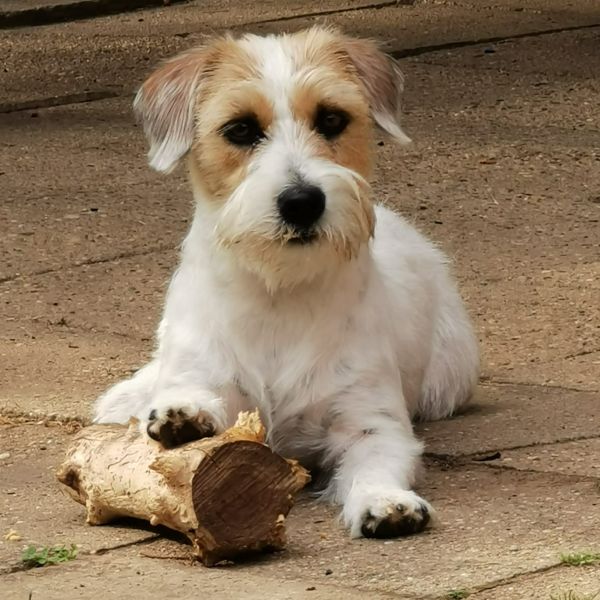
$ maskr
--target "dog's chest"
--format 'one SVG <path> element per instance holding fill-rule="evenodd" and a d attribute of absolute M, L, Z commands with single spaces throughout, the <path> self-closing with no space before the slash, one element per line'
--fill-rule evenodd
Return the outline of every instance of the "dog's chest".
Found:
<path fill-rule="evenodd" d="M 236 380 L 245 393 L 264 410 L 269 412 L 278 420 L 304 412 L 308 406 L 318 404 L 324 396 L 331 394 L 336 386 L 335 368 L 342 360 L 345 351 L 349 317 L 326 306 L 316 306 L 312 303 L 290 302 L 279 304 L 274 302 L 258 311 L 242 316 L 229 322 L 227 342 Z"/>
<path fill-rule="evenodd" d="M 244 351 L 238 353 L 238 381 L 252 406 L 259 407 L 268 431 L 269 443 L 278 451 L 310 462 L 313 451 L 318 452 L 316 442 L 323 439 L 328 425 L 330 400 L 339 387 L 335 377 L 335 365 L 339 363 L 341 348 L 331 343 L 337 336 L 329 326 L 329 335 L 315 324 L 288 321 L 275 323 L 272 319 L 267 322 L 254 322 L 246 331 L 241 347 Z"/>
<path fill-rule="evenodd" d="M 286 318 L 274 313 L 247 322 L 234 333 L 231 339 L 238 345 L 236 350 L 237 366 L 244 379 L 254 390 L 279 395 L 294 391 L 309 391 L 320 368 L 326 362 L 334 360 L 331 345 L 321 323 L 316 319 L 312 322 L 301 315 L 292 313 Z"/>

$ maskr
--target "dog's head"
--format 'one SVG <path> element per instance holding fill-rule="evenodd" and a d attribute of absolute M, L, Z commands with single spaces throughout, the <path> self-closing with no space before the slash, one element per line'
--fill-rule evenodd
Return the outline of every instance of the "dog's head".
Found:
<path fill-rule="evenodd" d="M 369 41 L 349 38 L 329 29 L 314 28 L 296 34 L 261 37 L 248 34 L 238 39 L 223 37 L 208 45 L 187 51 L 164 64 L 142 85 L 134 104 L 150 142 L 150 165 L 167 173 L 187 154 L 195 196 L 214 222 L 214 242 L 221 248 L 227 248 L 241 265 L 262 277 L 270 288 L 295 285 L 353 258 L 374 232 L 374 215 L 366 181 L 370 171 L 372 121 L 400 141 L 408 141 L 398 123 L 402 76 L 395 62 Z"/>

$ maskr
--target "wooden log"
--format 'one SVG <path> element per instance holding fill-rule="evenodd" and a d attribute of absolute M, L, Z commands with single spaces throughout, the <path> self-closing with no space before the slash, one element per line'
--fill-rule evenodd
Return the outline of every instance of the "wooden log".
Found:
<path fill-rule="evenodd" d="M 248 553 L 282 549 L 286 543 L 284 521 L 293 503 L 294 494 L 308 482 L 310 476 L 297 462 L 286 460 L 273 452 L 264 444 L 265 432 L 258 415 L 254 413 L 241 413 L 235 425 L 221 435 L 196 441 L 171 449 L 165 449 L 158 443 L 141 434 L 136 420 L 132 420 L 128 427 L 121 425 L 94 425 L 79 431 L 57 475 L 67 493 L 87 508 L 87 522 L 95 526 L 121 517 L 132 517 L 149 521 L 153 525 L 163 525 L 183 533 L 191 540 L 196 555 L 207 566 Z"/>

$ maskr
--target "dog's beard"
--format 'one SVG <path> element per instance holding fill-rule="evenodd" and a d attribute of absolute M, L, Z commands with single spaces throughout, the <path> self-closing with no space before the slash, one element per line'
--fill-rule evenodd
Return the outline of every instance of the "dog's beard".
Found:
<path fill-rule="evenodd" d="M 244 268 L 260 277 L 271 292 L 281 288 L 290 288 L 306 283 L 356 257 L 362 245 L 368 242 L 373 233 L 375 219 L 373 207 L 369 197 L 369 185 L 359 174 L 338 165 L 321 160 L 313 160 L 303 176 L 321 188 L 326 195 L 326 211 L 320 223 L 307 233 L 301 234 L 281 221 L 276 208 L 275 196 L 277 192 L 262 180 L 261 173 L 253 173 L 241 183 L 221 209 L 215 230 L 217 244 L 233 253 L 237 262 Z"/>

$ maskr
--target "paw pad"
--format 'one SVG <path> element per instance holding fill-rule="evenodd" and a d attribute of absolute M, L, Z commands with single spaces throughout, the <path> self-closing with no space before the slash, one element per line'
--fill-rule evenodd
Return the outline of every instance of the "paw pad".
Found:
<path fill-rule="evenodd" d="M 385 517 L 378 517 L 367 511 L 363 516 L 361 530 L 362 535 L 367 538 L 390 538 L 409 535 L 423 531 L 430 520 L 429 508 L 424 504 L 419 505 L 416 509 L 409 512 L 404 504 L 398 504 L 389 508 Z"/>
<path fill-rule="evenodd" d="M 173 448 L 189 442 L 207 437 L 212 437 L 215 433 L 215 426 L 211 418 L 203 412 L 192 417 L 182 410 L 170 409 L 160 418 L 156 410 L 152 410 L 149 415 L 149 422 L 147 426 L 147 432 L 150 438 L 161 443 L 166 448 Z"/>

